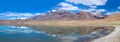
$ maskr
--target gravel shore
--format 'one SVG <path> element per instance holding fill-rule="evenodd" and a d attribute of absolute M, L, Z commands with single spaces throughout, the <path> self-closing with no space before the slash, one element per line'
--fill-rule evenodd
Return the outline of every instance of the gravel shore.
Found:
<path fill-rule="evenodd" d="M 115 30 L 110 34 L 104 37 L 102 37 L 98 39 L 96 39 L 90 42 L 120 42 L 120 26 L 115 26 Z"/>

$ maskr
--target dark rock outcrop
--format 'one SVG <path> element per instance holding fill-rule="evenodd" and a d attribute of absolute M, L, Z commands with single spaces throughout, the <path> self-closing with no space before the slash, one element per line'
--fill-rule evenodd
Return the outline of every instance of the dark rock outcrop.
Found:
<path fill-rule="evenodd" d="M 104 19 L 108 16 L 100 13 L 96 13 L 95 18 L 98 19 Z"/>

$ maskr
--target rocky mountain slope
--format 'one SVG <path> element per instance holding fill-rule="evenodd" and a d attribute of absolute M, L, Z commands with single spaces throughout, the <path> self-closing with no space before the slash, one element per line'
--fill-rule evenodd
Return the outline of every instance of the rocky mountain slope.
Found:
<path fill-rule="evenodd" d="M 106 18 L 106 20 L 120 20 L 120 13 L 115 13 L 111 15 Z"/>
<path fill-rule="evenodd" d="M 39 15 L 29 18 L 29 20 L 94 20 L 99 19 L 103 19 L 107 16 L 105 16 L 101 14 L 95 15 L 88 12 L 83 12 L 85 11 L 79 12 L 74 14 L 68 11 L 63 10 L 59 10 L 57 11 L 53 11 L 49 12 L 44 15 Z"/>

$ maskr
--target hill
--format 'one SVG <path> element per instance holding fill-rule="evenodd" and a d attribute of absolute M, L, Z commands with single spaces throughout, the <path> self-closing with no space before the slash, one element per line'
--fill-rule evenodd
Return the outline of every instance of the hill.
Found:
<path fill-rule="evenodd" d="M 100 16 L 92 14 L 88 12 L 82 11 L 74 14 L 68 11 L 63 10 L 59 10 L 57 11 L 53 11 L 49 12 L 44 15 L 40 15 L 34 16 L 28 19 L 31 20 L 93 20 L 100 19 L 104 19 L 105 16 L 101 15 L 103 14 L 99 14 Z"/>
<path fill-rule="evenodd" d="M 116 21 L 120 20 L 120 13 L 115 13 L 111 15 L 106 18 L 105 20 L 112 20 Z"/>

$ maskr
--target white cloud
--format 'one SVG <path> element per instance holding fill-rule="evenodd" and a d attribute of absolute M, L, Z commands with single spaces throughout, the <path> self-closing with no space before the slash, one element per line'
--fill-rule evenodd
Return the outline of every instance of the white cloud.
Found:
<path fill-rule="evenodd" d="M 120 6 L 117 8 L 120 9 Z"/>
<path fill-rule="evenodd" d="M 96 6 L 89 6 L 93 9 L 96 9 L 98 7 Z"/>
<path fill-rule="evenodd" d="M 44 15 L 46 13 L 37 13 L 33 14 L 33 16 L 38 15 Z"/>
<path fill-rule="evenodd" d="M 15 18 L 18 19 L 27 19 L 29 17 L 17 17 L 19 18 Z"/>
<path fill-rule="evenodd" d="M 79 8 L 78 7 L 68 3 L 62 2 L 58 5 L 62 7 L 58 8 L 62 10 L 67 10 L 71 11 L 72 10 L 79 10 Z"/>
<path fill-rule="evenodd" d="M 95 11 L 99 12 L 106 12 L 108 10 L 104 9 L 99 9 Z"/>
<path fill-rule="evenodd" d="M 52 10 L 52 12 L 58 11 L 56 10 Z"/>
<path fill-rule="evenodd" d="M 84 11 L 89 12 L 96 11 L 98 9 L 80 9 L 80 11 Z"/>
<path fill-rule="evenodd" d="M 26 19 L 33 16 L 44 14 L 45 13 L 33 13 L 35 14 L 29 13 L 20 13 L 10 12 L 6 12 L 4 13 L 0 13 L 0 17 L 2 17 L 0 19 Z"/>
<path fill-rule="evenodd" d="M 65 1 L 77 4 L 81 4 L 89 6 L 96 5 L 105 5 L 108 0 L 67 0 Z"/>
<path fill-rule="evenodd" d="M 18 19 L 13 17 L 9 19 L 15 20 L 13 19 Z"/>
<path fill-rule="evenodd" d="M 18 13 L 10 12 L 6 12 L 4 13 L 0 13 L 1 15 L 6 16 L 33 16 L 33 14 L 29 13 Z"/>
<path fill-rule="evenodd" d="M 90 8 L 92 9 L 80 9 L 80 11 L 82 11 L 93 12 L 93 11 L 96 12 L 106 12 L 108 10 L 104 9 L 96 9 Z"/>
<path fill-rule="evenodd" d="M 120 11 L 115 11 L 117 12 L 107 12 L 106 15 L 110 15 L 116 13 L 120 13 Z"/>

